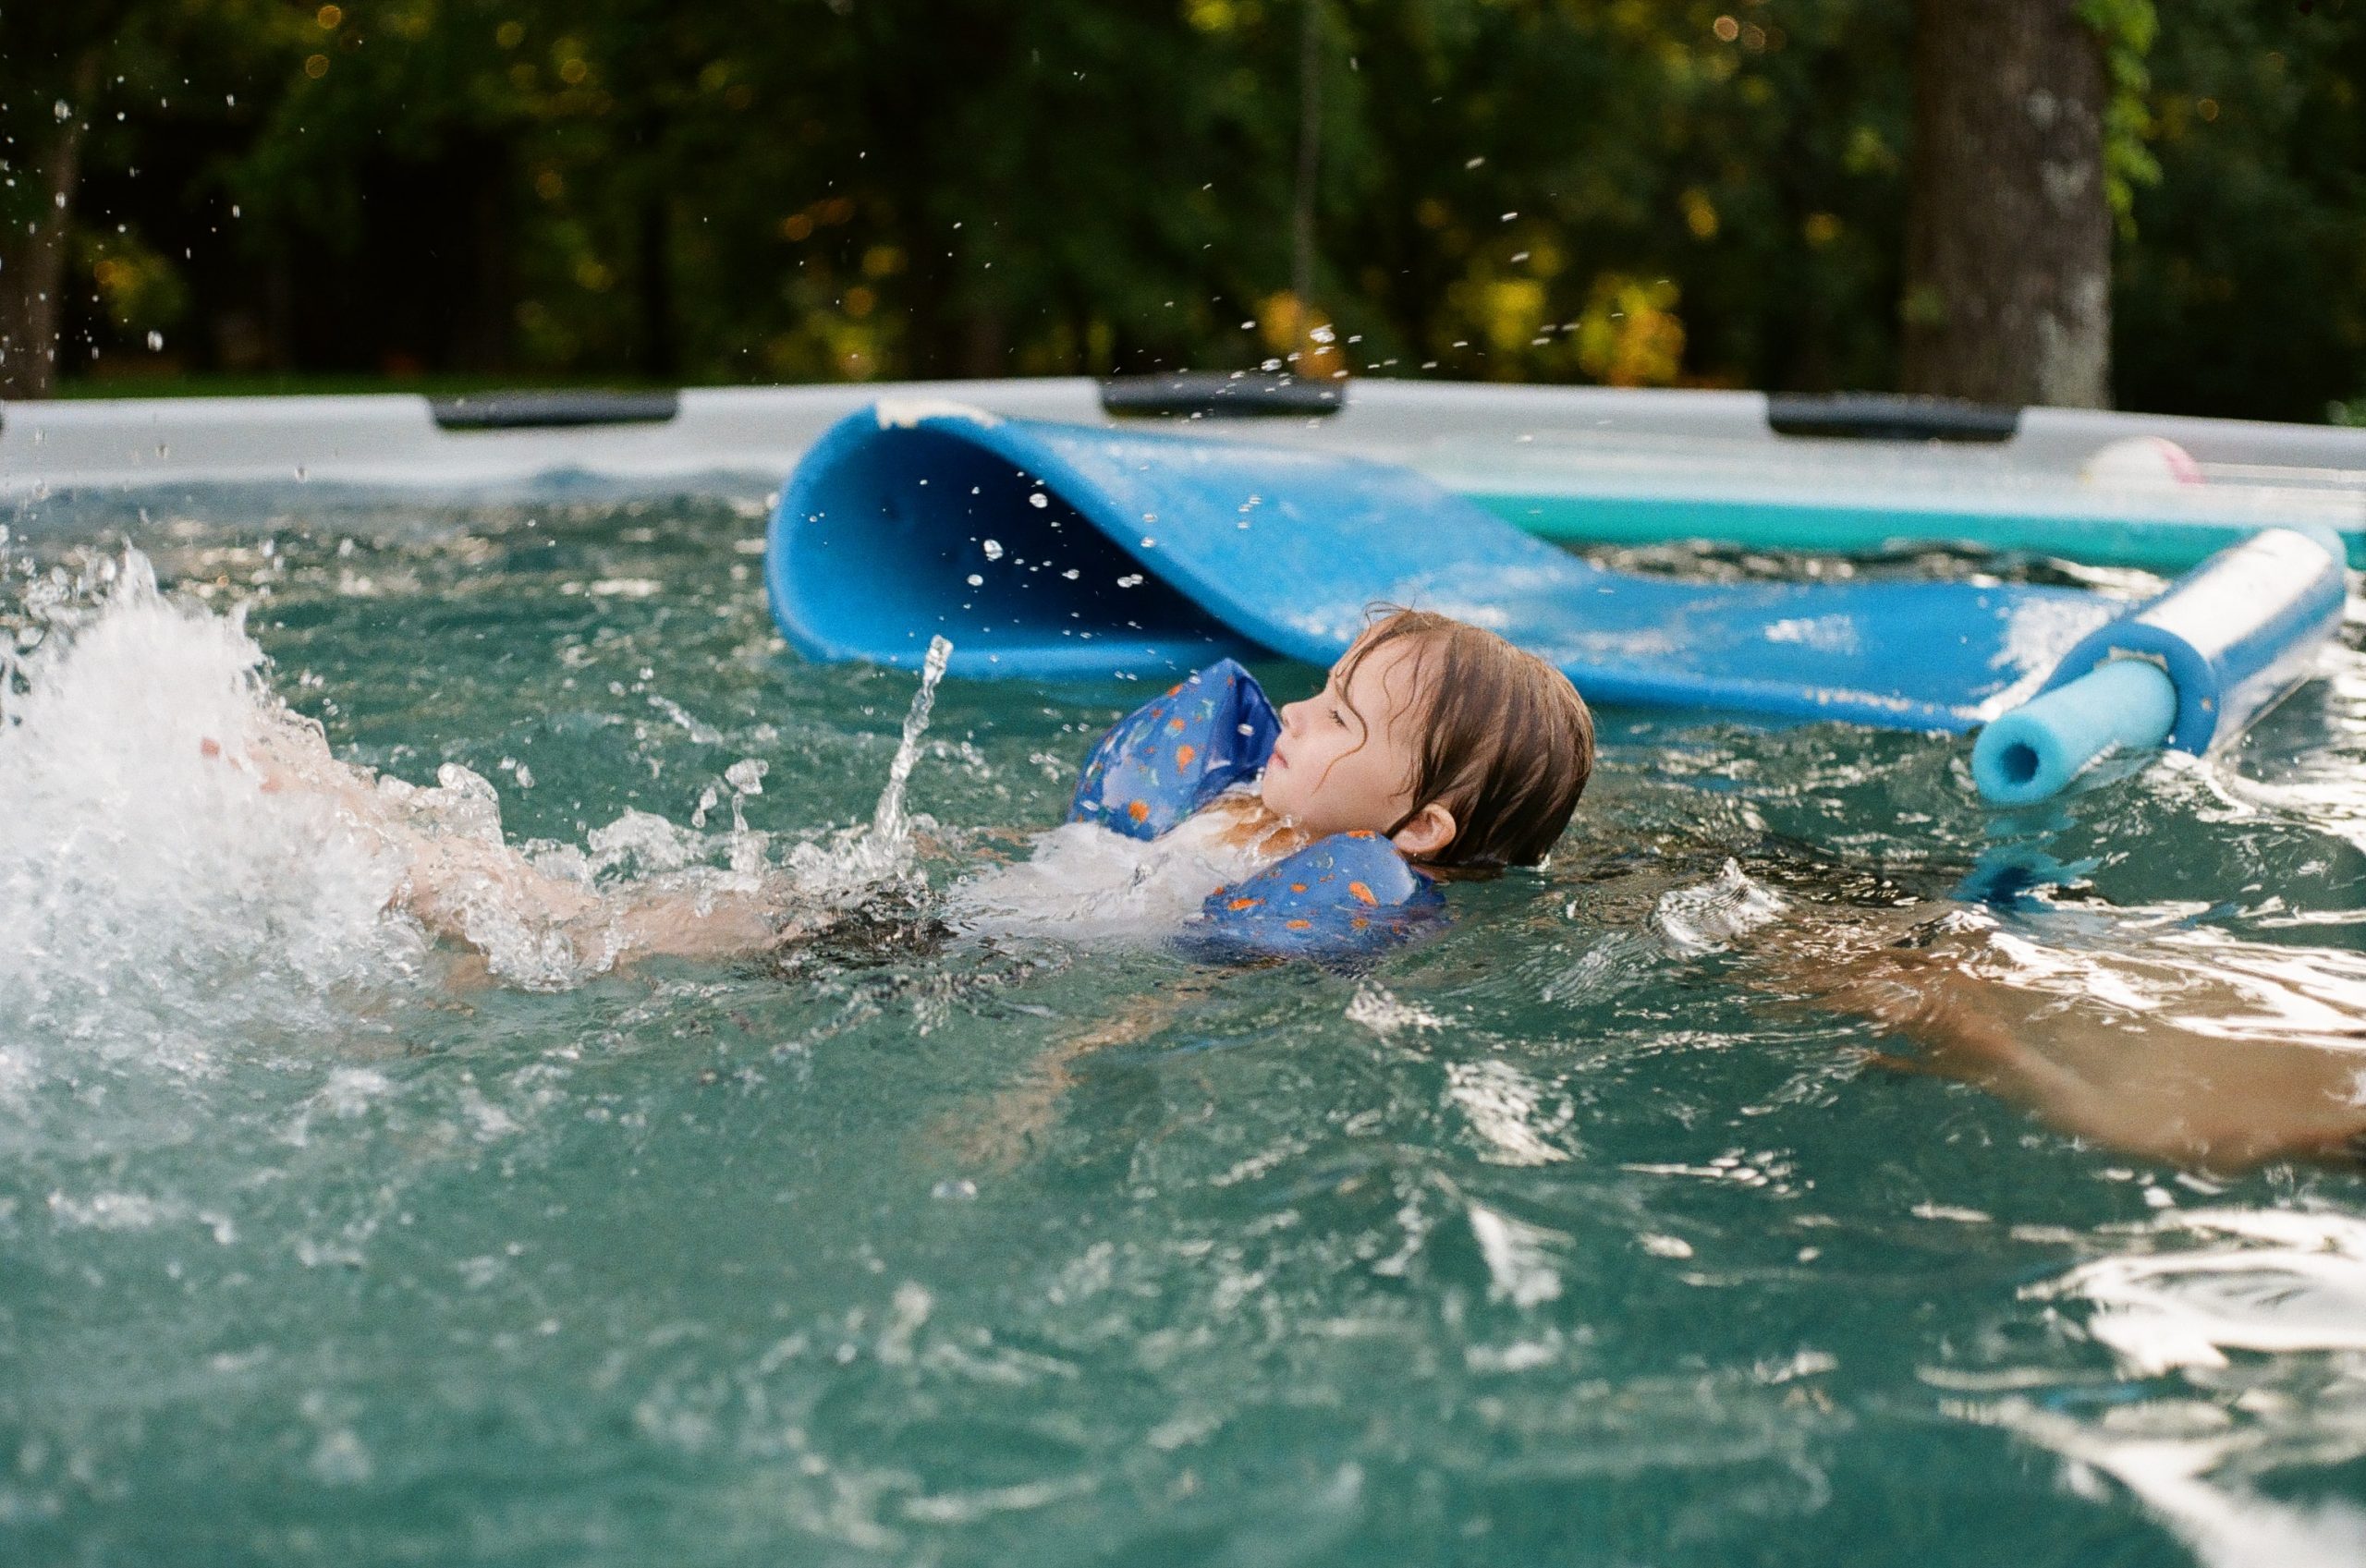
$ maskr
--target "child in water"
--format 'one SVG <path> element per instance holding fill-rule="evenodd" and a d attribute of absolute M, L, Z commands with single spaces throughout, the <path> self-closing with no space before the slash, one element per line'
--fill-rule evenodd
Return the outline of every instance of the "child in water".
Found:
<path fill-rule="evenodd" d="M 1405 936 L 1441 907 L 1435 878 L 1539 864 L 1564 832 L 1592 769 L 1592 716 L 1565 675 L 1491 633 L 1435 614 L 1396 609 L 1371 625 L 1333 668 L 1322 692 L 1275 711 L 1249 674 L 1228 659 L 1196 675 L 1116 725 L 1086 760 L 1069 819 L 1143 841 L 1175 837 L 1181 845 L 1243 857 L 1204 904 L 1195 939 L 1234 952 L 1339 952 L 1377 949 Z M 1056 872 L 1060 856 L 1038 854 L 1038 865 Z"/>
<path fill-rule="evenodd" d="M 1566 828 L 1592 767 L 1592 718 L 1566 677 L 1485 631 L 1432 614 L 1397 611 L 1368 626 L 1314 695 L 1274 711 L 1244 670 L 1227 661 L 1193 676 L 1122 721 L 1093 748 L 1065 827 L 1043 837 L 1031 861 L 985 873 L 956 890 L 956 904 L 975 911 L 1025 883 L 1014 905 L 1037 909 L 1116 833 L 1165 857 L 1189 903 L 1157 911 L 1151 929 L 1187 929 L 1226 954 L 1372 949 L 1435 917 L 1437 878 L 1541 862 Z M 1762 933 L 1752 964 L 1760 985 L 1867 1021 L 1919 1052 L 1870 1061 L 1960 1078 L 2022 1104 L 2064 1132 L 2140 1155 L 2219 1169 L 2296 1156 L 2354 1162 L 2366 1153 L 2366 968 L 2321 954 L 2313 971 L 2294 954 L 2197 933 L 2121 951 L 2106 937 L 2067 962 L 2015 936 L 1978 905 L 1945 903 L 1873 913 L 1803 907 Z M 423 792 L 337 763 L 315 731 L 278 730 L 229 760 L 260 770 L 265 788 L 319 791 L 406 863 L 391 902 L 436 935 L 481 950 L 529 925 L 554 952 L 554 973 L 591 974 L 655 956 L 720 959 L 766 954 L 822 931 L 838 916 L 786 871 L 767 869 L 725 887 L 661 877 L 606 891 L 543 870 L 494 833 L 451 833 L 448 810 L 418 810 Z M 1005 1141 L 1047 1115 L 1074 1058 L 1143 1027 L 1129 1014 L 1054 1047 L 1041 1071 L 991 1118 Z"/>
<path fill-rule="evenodd" d="M 1322 951 L 1376 946 L 1404 934 L 1438 906 L 1433 874 L 1469 874 L 1540 862 L 1565 829 L 1592 768 L 1592 714 L 1564 675 L 1484 630 L 1433 614 L 1398 609 L 1375 621 L 1335 664 L 1317 695 L 1274 711 L 1247 673 L 1228 660 L 1191 677 L 1113 728 L 1088 762 L 1069 818 L 1141 840 L 1175 834 L 1210 868 L 1205 916 L 1233 951 Z M 415 808 L 424 792 L 338 763 L 315 732 L 288 730 L 252 739 L 233 764 L 257 768 L 265 789 L 323 793 L 405 864 L 391 902 L 436 936 L 482 952 L 530 927 L 560 973 L 596 973 L 652 957 L 721 959 L 764 954 L 819 932 L 835 918 L 786 872 L 753 872 L 725 887 L 658 878 L 605 892 L 541 869 L 494 833 L 458 833 Z"/>

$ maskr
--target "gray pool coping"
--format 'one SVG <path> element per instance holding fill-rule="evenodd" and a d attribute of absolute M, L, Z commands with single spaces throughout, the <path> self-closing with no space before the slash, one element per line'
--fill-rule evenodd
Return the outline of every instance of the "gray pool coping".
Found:
<path fill-rule="evenodd" d="M 369 491 L 507 492 L 565 479 L 652 490 L 775 482 L 830 423 L 876 400 L 951 401 L 1009 416 L 1111 425 L 1099 381 L 1075 378 L 685 389 L 677 393 L 515 393 L 436 399 L 414 394 L 64 400 L 0 404 L 0 501 L 192 486 L 304 482 Z M 1466 471 L 1499 454 L 1513 468 L 1544 457 L 1579 468 L 1652 463 L 1710 487 L 1755 484 L 1776 468 L 1825 482 L 1867 474 L 1883 486 L 1941 491 L 1970 475 L 2067 479 L 2103 444 L 2131 435 L 2163 436 L 2180 444 L 2221 480 L 2310 489 L 2319 500 L 2366 501 L 2366 429 L 2041 407 L 1937 412 L 1960 428 L 1958 440 L 1896 439 L 1914 431 L 1887 429 L 1888 440 L 1775 431 L 1830 430 L 1813 401 L 1747 392 L 1452 383 L 1357 378 L 1337 411 L 1301 417 L 1154 419 L 1147 422 Z M 1859 398 L 1836 423 L 1881 432 L 1891 400 Z"/>

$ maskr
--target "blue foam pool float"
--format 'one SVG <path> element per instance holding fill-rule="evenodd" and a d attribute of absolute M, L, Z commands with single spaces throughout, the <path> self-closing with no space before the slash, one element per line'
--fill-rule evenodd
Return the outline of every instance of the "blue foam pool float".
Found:
<path fill-rule="evenodd" d="M 884 403 L 840 421 L 810 450 L 785 487 L 770 528 L 767 575 L 774 614 L 793 646 L 811 658 L 917 664 L 932 635 L 953 639 L 953 673 L 968 676 L 1169 676 L 1224 656 L 1278 655 L 1324 664 L 1347 649 L 1374 602 L 1412 604 L 1473 621 L 1552 661 L 1594 702 L 1857 722 L 1886 728 L 1965 733 L 2034 694 L 2079 642 L 2127 606 L 2084 590 L 1957 582 L 1704 583 L 1602 568 L 1537 540 L 1408 469 L 1332 454 L 1148 432 L 1007 419 L 952 405 Z"/>
<path fill-rule="evenodd" d="M 1971 755 L 1975 783 L 1985 798 L 2006 805 L 2026 804 L 2055 795 L 2092 761 L 2112 750 L 2177 749 L 2200 755 L 2242 734 L 2254 720 L 2312 673 L 2318 650 L 2338 625 L 2346 594 L 2343 541 L 2329 529 L 2304 528 L 2270 529 L 2223 551 L 2157 596 L 2099 627 L 2065 653 L 2039 696 L 1984 727 Z"/>

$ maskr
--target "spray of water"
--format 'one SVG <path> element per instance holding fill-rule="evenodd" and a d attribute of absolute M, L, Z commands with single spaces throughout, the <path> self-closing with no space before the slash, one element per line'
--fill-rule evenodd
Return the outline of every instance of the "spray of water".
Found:
<path fill-rule="evenodd" d="M 906 799 L 951 645 L 933 639 L 872 820 L 773 855 L 768 839 L 747 829 L 741 801 L 761 790 L 762 765 L 744 761 L 729 772 L 732 828 L 718 836 L 632 811 L 572 845 L 508 845 L 494 784 L 461 766 L 445 765 L 432 786 L 372 778 L 334 759 L 318 727 L 291 711 L 269 687 L 264 656 L 242 619 L 164 595 L 146 559 L 131 551 L 74 577 L 59 569 L 18 584 L 1 621 L 14 639 L 0 662 L 0 898 L 11 936 L 0 948 L 0 1105 L 95 1058 L 207 1075 L 234 1051 L 332 1052 L 384 1026 L 386 991 L 433 982 L 434 941 L 413 913 L 422 853 L 448 868 L 446 907 L 429 925 L 464 937 L 500 979 L 541 990 L 572 986 L 610 968 L 621 948 L 601 937 L 628 901 L 655 888 L 697 898 L 751 897 L 823 918 L 882 894 L 928 896 L 916 859 L 936 827 Z M 1044 836 L 1031 860 L 970 880 L 948 901 L 955 919 L 977 929 L 1079 939 L 1156 940 L 1189 920 L 1210 889 L 1248 870 L 1254 858 L 1192 827 L 1151 845 L 1073 826 Z"/>
<path fill-rule="evenodd" d="M 336 1049 L 387 991 L 421 980 L 433 947 L 418 919 L 420 866 L 438 866 L 443 906 L 431 923 L 462 935 L 501 979 L 543 990 L 574 985 L 611 966 L 618 946 L 601 936 L 629 900 L 658 889 L 694 900 L 729 894 L 843 906 L 884 881 L 910 878 L 919 827 L 904 800 L 950 646 L 935 642 L 873 820 L 834 838 L 795 845 L 786 869 L 768 859 L 765 835 L 747 831 L 741 799 L 761 790 L 761 763 L 731 770 L 732 830 L 717 837 L 631 811 L 575 845 L 507 845 L 494 786 L 466 768 L 446 764 L 430 787 L 371 777 L 335 760 L 319 730 L 276 698 L 242 617 L 166 597 L 143 556 L 129 551 L 76 576 L 57 568 L 13 592 L 0 683 L 0 898 L 10 933 L 0 948 L 0 1101 L 18 1097 L 47 1072 L 98 1056 L 207 1073 L 232 1049 Z"/>
<path fill-rule="evenodd" d="M 921 684 L 904 723 L 900 741 L 871 823 L 845 831 L 824 841 L 797 845 L 787 861 L 799 893 L 823 905 L 847 903 L 879 886 L 901 882 L 912 877 L 916 830 L 934 824 L 906 813 L 904 796 L 933 712 L 934 695 L 954 649 L 950 641 L 941 636 L 933 638 L 924 659 Z"/>
<path fill-rule="evenodd" d="M 981 871 L 950 889 L 945 900 L 948 918 L 957 926 L 982 935 L 1047 939 L 1102 946 L 1143 945 L 1172 937 L 1197 917 L 1212 891 L 1251 873 L 1264 859 L 1256 850 L 1229 841 L 1230 826 L 1219 813 L 1201 812 L 1154 841 L 1138 841 L 1089 823 L 1069 823 L 1037 837 L 1029 859 Z"/>
<path fill-rule="evenodd" d="M 924 660 L 921 682 L 903 725 L 899 748 L 891 763 L 888 779 L 875 808 L 870 837 L 874 844 L 899 848 L 909 843 L 909 826 L 903 808 L 904 794 L 933 711 L 934 695 L 954 649 L 951 641 L 941 636 L 933 637 Z"/>
<path fill-rule="evenodd" d="M 218 1064 L 222 1040 L 273 1043 L 335 1027 L 330 997 L 348 982 L 400 980 L 414 971 L 425 947 L 417 931 L 382 918 L 399 869 L 323 800 L 262 791 L 251 753 L 271 732 L 310 740 L 259 678 L 262 656 L 239 620 L 166 600 L 143 558 L 128 553 L 73 582 L 61 570 L 23 599 L 19 646 L 0 676 L 0 897 L 10 936 L 0 946 L 0 1092 L 23 1086 L 54 1053 L 138 1058 L 201 1074 Z"/>

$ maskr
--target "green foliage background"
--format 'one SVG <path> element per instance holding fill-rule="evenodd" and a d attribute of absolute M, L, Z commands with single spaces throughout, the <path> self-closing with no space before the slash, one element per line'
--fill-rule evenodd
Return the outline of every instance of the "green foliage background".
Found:
<path fill-rule="evenodd" d="M 85 382 L 145 372 L 761 381 L 1246 366 L 1306 346 L 1287 298 L 1304 5 L 1318 6 L 1322 147 L 1312 317 L 1334 324 L 1343 368 L 1445 376 L 1830 389 L 1890 385 L 1896 368 L 1912 8 L 1895 0 L 114 0 L 72 8 L 0 0 L 0 179 L 21 170 L 83 52 L 103 55 L 78 203 L 67 373 Z M 2345 0 L 2082 0 L 2113 66 L 2110 164 L 2121 216 L 2114 356 L 2122 407 L 2311 419 L 2366 393 L 2366 6 Z M 23 221 L 24 182 L 0 188 L 0 219 Z"/>

